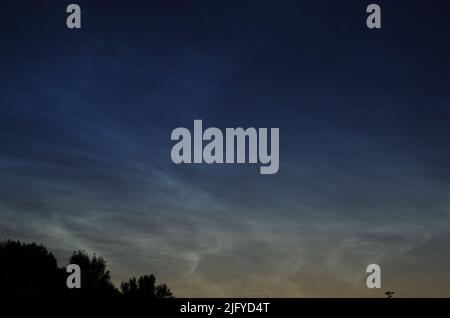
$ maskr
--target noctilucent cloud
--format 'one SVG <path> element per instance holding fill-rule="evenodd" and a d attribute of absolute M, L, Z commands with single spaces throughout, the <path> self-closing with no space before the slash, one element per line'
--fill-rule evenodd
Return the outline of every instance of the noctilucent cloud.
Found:
<path fill-rule="evenodd" d="M 64 265 L 73 250 L 82 249 L 105 257 L 115 283 L 136 275 L 151 273 L 171 287 L 177 297 L 383 297 L 384 290 L 394 290 L 399 297 L 422 296 L 450 296 L 450 23 L 448 2 L 377 1 L 382 10 L 382 29 L 370 31 L 366 26 L 366 2 L 357 1 L 158 1 L 77 1 L 82 11 L 82 28 L 71 30 L 66 27 L 66 3 L 43 1 L 3 1 L 1 6 L 0 95 L 0 237 L 44 243 Z M 171 159 L 171 132 L 178 127 L 192 127 L 194 119 L 201 119 L 206 127 L 279 127 L 280 170 L 274 175 L 260 175 L 258 165 L 174 164 Z M 369 290 L 366 286 L 366 266 L 375 262 L 382 268 L 382 290 Z"/>

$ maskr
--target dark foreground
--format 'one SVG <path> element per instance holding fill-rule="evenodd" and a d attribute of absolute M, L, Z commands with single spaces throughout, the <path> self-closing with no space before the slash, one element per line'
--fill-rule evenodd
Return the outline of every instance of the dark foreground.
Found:
<path fill-rule="evenodd" d="M 17 313 L 22 312 L 35 314 L 38 312 L 63 316 L 67 315 L 88 316 L 96 314 L 100 317 L 108 315 L 117 315 L 125 317 L 133 317 L 137 315 L 148 317 L 258 317 L 276 316 L 274 317 L 299 317 L 320 314 L 328 316 L 375 316 L 399 314 L 403 316 L 410 313 L 427 317 L 437 313 L 444 314 L 450 305 L 450 299 L 403 299 L 399 298 L 385 299 L 282 299 L 264 298 L 260 299 L 226 298 L 186 299 L 182 298 L 153 300 L 98 299 L 92 298 L 90 299 L 38 300 L 24 300 L 20 302 L 16 300 L 3 302 Z"/>

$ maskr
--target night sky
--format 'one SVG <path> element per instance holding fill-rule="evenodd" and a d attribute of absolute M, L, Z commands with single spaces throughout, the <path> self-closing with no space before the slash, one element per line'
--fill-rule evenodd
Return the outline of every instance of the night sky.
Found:
<path fill-rule="evenodd" d="M 177 297 L 264 297 L 382 297 L 385 290 L 394 290 L 399 297 L 422 296 L 450 296 L 450 6 L 448 1 L 376 1 L 382 8 L 382 30 L 370 30 L 365 26 L 369 1 L 94 1 L 2 1 L 0 9 L 0 237 L 46 244 L 64 266 L 73 250 L 83 249 L 106 258 L 115 284 L 134 275 L 154 273 L 159 281 L 167 283 Z M 216 164 L 174 164 L 170 158 L 172 130 L 178 127 L 193 129 L 193 119 L 202 119 L 204 127 L 278 127 L 280 131 L 280 169 L 276 175 L 260 175 L 258 165 Z M 82 7 L 82 30 L 66 29 L 66 5 L 75 2 Z M 382 289 L 366 289 L 366 265 L 378 263 L 382 270 Z"/>

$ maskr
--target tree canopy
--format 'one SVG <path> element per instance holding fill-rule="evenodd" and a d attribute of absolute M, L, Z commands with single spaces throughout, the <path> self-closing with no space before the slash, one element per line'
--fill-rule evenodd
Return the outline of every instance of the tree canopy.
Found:
<path fill-rule="evenodd" d="M 121 283 L 120 291 L 116 288 L 111 280 L 110 272 L 107 268 L 107 262 L 101 257 L 95 255 L 91 256 L 86 252 L 81 250 L 76 251 L 71 255 L 69 263 L 79 265 L 81 272 L 81 288 L 69 289 L 66 284 L 66 279 L 70 273 L 66 273 L 66 267 L 58 267 L 56 258 L 45 246 L 34 243 L 23 243 L 19 241 L 6 240 L 0 243 L 0 297 L 42 298 L 55 296 L 102 297 L 120 297 L 146 299 L 174 298 L 171 290 L 164 284 L 156 285 L 156 279 L 153 274 L 143 275 L 138 278 L 132 277 L 126 282 Z"/>

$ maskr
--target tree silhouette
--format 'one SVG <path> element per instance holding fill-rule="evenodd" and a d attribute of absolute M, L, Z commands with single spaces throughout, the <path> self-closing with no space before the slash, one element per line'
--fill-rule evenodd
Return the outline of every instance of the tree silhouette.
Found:
<path fill-rule="evenodd" d="M 141 276 L 138 280 L 139 292 L 140 297 L 145 297 L 154 298 L 155 296 L 155 284 L 156 280 L 154 276 L 155 275 L 143 275 L 145 276 Z"/>
<path fill-rule="evenodd" d="M 12 241 L 8 240 L 0 243 L 0 296 L 5 297 L 20 297 L 29 298 L 50 297 L 61 294 L 66 288 L 65 281 L 65 273 L 63 269 L 58 268 L 56 258 L 44 246 L 33 243 L 29 244 L 24 244 L 18 241 Z"/>
<path fill-rule="evenodd" d="M 135 277 L 133 277 L 127 282 L 122 282 L 121 285 L 121 291 L 124 296 L 129 297 L 137 297 L 138 293 L 138 288 Z"/>
<path fill-rule="evenodd" d="M 170 298 L 174 298 L 173 294 L 166 284 L 161 284 L 156 287 L 156 297 L 157 299 Z"/>
<path fill-rule="evenodd" d="M 91 298 L 106 297 L 117 297 L 122 296 L 127 298 L 152 299 L 173 298 L 173 294 L 165 284 L 155 286 L 156 280 L 155 275 L 142 275 L 138 279 L 134 277 L 121 284 L 121 293 L 112 283 L 106 261 L 102 257 L 98 257 L 94 254 L 91 258 L 85 251 L 78 250 L 71 255 L 69 263 L 79 265 L 81 272 L 81 288 L 69 289 L 66 284 L 66 280 L 69 274 L 64 267 L 59 268 L 55 256 L 42 245 L 22 243 L 18 241 L 7 240 L 0 243 L 0 299 L 8 298 L 49 298 L 70 296 Z"/>
<path fill-rule="evenodd" d="M 118 294 L 118 290 L 114 286 L 111 281 L 110 272 L 106 269 L 107 265 L 105 260 L 101 257 L 97 257 L 95 254 L 90 258 L 88 254 L 84 251 L 78 251 L 73 253 L 69 260 L 70 264 L 76 264 L 80 266 L 81 272 L 81 289 L 72 289 L 73 293 L 84 296 L 90 296 L 95 294 L 97 296 L 113 296 Z"/>
<path fill-rule="evenodd" d="M 156 280 L 154 275 L 143 275 L 142 277 L 141 275 L 137 281 L 135 277 L 133 277 L 127 282 L 123 282 L 121 285 L 121 290 L 124 296 L 129 297 L 145 299 L 152 299 L 173 298 L 173 295 L 169 288 L 164 284 L 155 286 Z"/>

